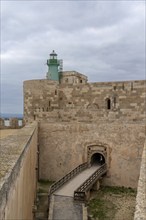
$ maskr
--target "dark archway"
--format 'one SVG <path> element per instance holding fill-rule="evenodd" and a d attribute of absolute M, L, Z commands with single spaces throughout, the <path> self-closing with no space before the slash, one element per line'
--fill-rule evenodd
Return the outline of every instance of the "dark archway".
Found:
<path fill-rule="evenodd" d="M 99 153 L 94 153 L 91 158 L 91 162 L 90 160 L 91 166 L 94 165 L 101 165 L 105 163 L 105 159 L 103 155 Z"/>

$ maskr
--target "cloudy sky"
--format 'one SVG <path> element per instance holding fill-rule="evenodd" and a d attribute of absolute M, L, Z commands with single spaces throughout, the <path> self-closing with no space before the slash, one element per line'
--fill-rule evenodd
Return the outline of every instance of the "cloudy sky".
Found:
<path fill-rule="evenodd" d="M 89 82 L 98 81 L 116 81 L 145 79 L 145 1 L 115 0 L 111 1 L 107 0 L 95 1 L 77 0 L 55 1 L 23 1 L 1 0 L 1 112 L 6 113 L 23 113 L 23 81 L 31 79 L 40 79 L 45 78 L 47 70 L 46 62 L 50 53 L 54 49 L 58 55 L 59 60 L 63 58 L 64 70 L 75 70 L 88 76 Z"/>

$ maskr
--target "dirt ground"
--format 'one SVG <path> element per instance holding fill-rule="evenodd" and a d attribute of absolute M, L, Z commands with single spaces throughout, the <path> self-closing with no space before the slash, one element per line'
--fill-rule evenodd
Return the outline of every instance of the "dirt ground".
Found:
<path fill-rule="evenodd" d="M 111 186 L 111 189 L 105 190 L 103 189 L 97 192 L 92 192 L 92 197 L 88 205 L 89 220 L 133 220 L 134 216 L 135 207 L 136 197 L 136 192 L 130 189 L 125 190 L 124 188 L 122 192 L 121 192 L 117 190 L 116 192 L 113 191 Z"/>
<path fill-rule="evenodd" d="M 4 138 L 8 136 L 17 132 L 19 130 L 17 129 L 4 129 L 0 130 L 0 139 Z"/>

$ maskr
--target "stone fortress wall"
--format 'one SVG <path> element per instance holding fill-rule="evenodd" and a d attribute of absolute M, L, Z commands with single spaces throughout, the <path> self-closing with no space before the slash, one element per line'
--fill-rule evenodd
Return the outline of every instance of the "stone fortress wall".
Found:
<path fill-rule="evenodd" d="M 32 124 L 30 124 L 19 130 L 14 134 L 6 137 L 0 140 L 1 144 L 0 145 L 0 188 L 0 220 L 10 220 L 14 219 L 16 220 L 33 219 L 33 212 L 34 202 L 36 198 L 37 175 L 37 171 L 36 169 L 38 165 L 37 162 L 37 148 L 38 134 L 37 123 L 35 122 Z"/>
<path fill-rule="evenodd" d="M 69 123 L 65 122 L 55 123 L 39 122 L 39 174 L 41 179 L 58 180 L 74 168 L 82 163 L 86 162 L 90 162 L 91 157 L 92 156 L 88 157 L 89 151 L 88 152 L 89 147 L 93 148 L 93 153 L 102 152 L 102 148 L 106 148 L 106 160 L 108 167 L 108 172 L 106 177 L 104 177 L 103 182 L 104 185 L 115 186 L 122 186 L 136 188 L 138 182 L 141 159 L 142 152 L 145 138 L 144 129 L 144 124 L 140 124 L 132 123 L 126 124 L 120 121 L 120 122 L 115 122 L 109 123 L 103 122 L 99 123 L 85 123 L 81 122 L 75 123 L 76 122 Z"/>
<path fill-rule="evenodd" d="M 145 93 L 144 89 L 146 81 L 130 81 L 122 82 L 88 83 L 69 84 L 69 83 L 58 84 L 56 81 L 42 80 L 32 80 L 24 82 L 24 116 L 26 121 L 32 121 L 35 119 L 45 119 L 48 121 L 75 121 L 73 120 L 82 121 L 90 121 L 94 122 L 102 119 L 106 120 L 117 119 L 138 121 L 139 120 L 143 120 L 145 111 L 144 104 Z"/>
<path fill-rule="evenodd" d="M 88 161 L 88 150 L 89 146 L 95 146 L 96 152 L 105 147 L 107 152 L 107 160 L 109 171 L 107 176 L 104 181 L 104 184 L 111 185 L 117 185 L 136 188 L 139 176 L 140 163 L 145 137 L 145 95 L 145 80 L 138 81 L 87 83 L 87 77 L 74 71 L 62 72 L 62 76 L 60 83 L 56 81 L 44 79 L 40 80 L 30 80 L 24 82 L 24 117 L 26 124 L 35 120 L 39 122 L 39 174 L 41 179 L 57 180 L 79 164 Z"/>

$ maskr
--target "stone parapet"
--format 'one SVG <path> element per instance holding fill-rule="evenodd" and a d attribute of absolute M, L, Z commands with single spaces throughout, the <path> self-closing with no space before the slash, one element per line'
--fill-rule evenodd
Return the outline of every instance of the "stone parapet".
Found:
<path fill-rule="evenodd" d="M 146 142 L 145 140 L 145 144 L 142 157 L 140 172 L 140 176 L 139 178 L 137 194 L 136 201 L 136 209 L 135 213 L 134 220 L 146 220 Z"/>
<path fill-rule="evenodd" d="M 18 118 L 11 118 L 10 121 L 10 127 L 15 129 L 19 127 L 18 122 Z"/>
<path fill-rule="evenodd" d="M 4 119 L 2 118 L 0 118 L 0 129 L 3 129 L 5 127 L 4 123 Z"/>
<path fill-rule="evenodd" d="M 0 129 L 18 129 L 24 127 L 25 124 L 23 118 L 22 119 L 16 118 L 5 118 L 7 119 L 3 118 L 0 118 Z"/>
<path fill-rule="evenodd" d="M 37 173 L 36 175 L 37 159 L 37 135 L 38 137 L 37 128 L 37 123 L 33 123 L 21 129 L 17 132 L 1 140 L 0 151 L 0 220 L 17 219 L 33 219 L 33 207 L 35 198 L 36 190 L 36 181 Z"/>

